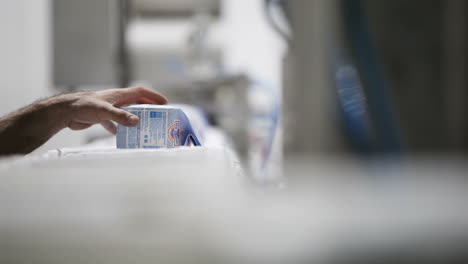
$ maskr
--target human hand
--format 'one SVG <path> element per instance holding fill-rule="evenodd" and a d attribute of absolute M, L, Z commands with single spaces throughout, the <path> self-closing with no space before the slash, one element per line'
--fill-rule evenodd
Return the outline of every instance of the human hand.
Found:
<path fill-rule="evenodd" d="M 88 128 L 94 124 L 99 123 L 112 134 L 116 134 L 116 127 L 112 121 L 113 121 L 125 126 L 136 126 L 138 123 L 138 117 L 130 113 L 119 108 L 119 107 L 136 103 L 153 104 L 166 104 L 167 100 L 164 96 L 152 90 L 141 87 L 131 87 L 133 88 L 115 89 L 111 89 L 93 92 L 83 92 L 59 96 L 55 99 L 65 101 L 62 111 L 63 121 L 66 126 L 73 130 L 80 130 Z"/>
<path fill-rule="evenodd" d="M 104 91 L 72 93 L 55 96 L 38 101 L 11 113 L 4 117 L 0 118 L 0 155 L 23 154 L 29 153 L 44 143 L 62 129 L 68 127 L 73 130 L 79 130 L 87 128 L 97 123 L 101 124 L 110 132 L 116 134 L 116 128 L 113 121 L 126 126 L 136 126 L 138 123 L 138 117 L 118 108 L 122 106 L 136 103 L 155 104 L 166 104 L 167 100 L 164 96 L 149 89 L 138 87 L 132 88 L 102 90 Z"/>

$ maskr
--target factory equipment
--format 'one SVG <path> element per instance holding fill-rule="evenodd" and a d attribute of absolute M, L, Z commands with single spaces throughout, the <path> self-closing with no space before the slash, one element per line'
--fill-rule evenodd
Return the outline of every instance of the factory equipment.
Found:
<path fill-rule="evenodd" d="M 170 1 L 160 0 L 132 0 L 133 9 L 138 13 L 144 16 L 159 17 L 165 17 L 184 16 L 191 17 L 198 10 L 203 9 L 207 10 L 210 14 L 220 14 L 221 0 L 174 0 Z"/>

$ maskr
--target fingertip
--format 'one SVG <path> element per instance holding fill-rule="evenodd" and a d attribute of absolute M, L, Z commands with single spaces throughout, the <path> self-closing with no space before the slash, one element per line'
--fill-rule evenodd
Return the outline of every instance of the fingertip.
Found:
<path fill-rule="evenodd" d="M 161 104 L 166 105 L 164 104 L 168 104 L 169 101 L 168 100 L 164 95 L 160 95 L 161 97 Z"/>
<path fill-rule="evenodd" d="M 163 95 L 151 89 L 146 88 L 142 87 L 129 87 L 131 88 L 126 88 L 119 91 L 119 93 L 123 95 L 117 102 L 112 105 L 119 106 L 128 104 L 139 103 L 139 102 L 151 104 L 161 104 L 163 105 L 168 103 L 168 99 Z"/>
<path fill-rule="evenodd" d="M 128 124 L 131 126 L 136 126 L 138 124 L 139 120 L 139 118 L 138 117 L 134 115 L 130 115 L 128 118 Z"/>
<path fill-rule="evenodd" d="M 156 104 L 166 104 L 168 103 L 168 99 L 163 95 L 155 90 L 143 87 L 136 87 L 137 92 L 142 96 L 147 98 L 147 99 L 155 101 Z"/>

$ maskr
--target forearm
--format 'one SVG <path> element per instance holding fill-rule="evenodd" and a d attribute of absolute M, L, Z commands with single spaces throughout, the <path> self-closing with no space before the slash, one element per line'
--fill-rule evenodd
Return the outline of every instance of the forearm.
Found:
<path fill-rule="evenodd" d="M 64 115 L 65 101 L 59 96 L 45 99 L 30 105 L 12 113 L 0 119 L 0 155 L 23 154 L 29 153 L 44 143 L 60 130 L 67 126 Z"/>

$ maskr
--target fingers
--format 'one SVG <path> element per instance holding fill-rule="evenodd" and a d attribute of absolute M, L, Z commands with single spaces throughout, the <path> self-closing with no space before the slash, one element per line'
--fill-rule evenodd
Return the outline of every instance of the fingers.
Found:
<path fill-rule="evenodd" d="M 113 104 L 118 107 L 124 105 L 142 102 L 153 104 L 167 104 L 168 101 L 166 97 L 150 89 L 145 88 L 141 87 L 134 87 L 128 88 L 118 90 L 120 94 L 119 100 Z"/>
<path fill-rule="evenodd" d="M 92 126 L 93 124 L 88 123 L 72 122 L 67 126 L 72 130 L 83 130 L 88 128 Z"/>
<path fill-rule="evenodd" d="M 154 101 L 146 99 L 147 98 L 142 97 L 142 98 L 137 99 L 135 103 L 140 104 L 154 104 Z"/>
<path fill-rule="evenodd" d="M 128 112 L 109 105 L 110 106 L 106 106 L 99 110 L 97 115 L 100 122 L 105 121 L 111 120 L 125 126 L 135 126 L 137 125 L 139 121 L 138 117 Z"/>
<path fill-rule="evenodd" d="M 118 123 L 125 126 L 136 126 L 139 121 L 138 117 L 117 107 L 135 103 L 158 104 L 167 104 L 167 99 L 162 95 L 149 89 L 141 87 L 132 87 L 134 88 L 116 89 L 111 89 L 103 91 L 86 93 L 77 93 L 77 97 L 72 101 L 70 109 L 71 114 L 68 126 L 72 129 L 79 130 L 87 128 L 96 123 L 101 123 L 104 128 L 114 135 L 116 132 L 116 127 L 111 121 Z"/>
<path fill-rule="evenodd" d="M 117 133 L 117 129 L 115 125 L 112 121 L 106 120 L 105 121 L 101 121 L 101 125 L 109 132 L 110 132 L 110 133 L 115 135 Z"/>

